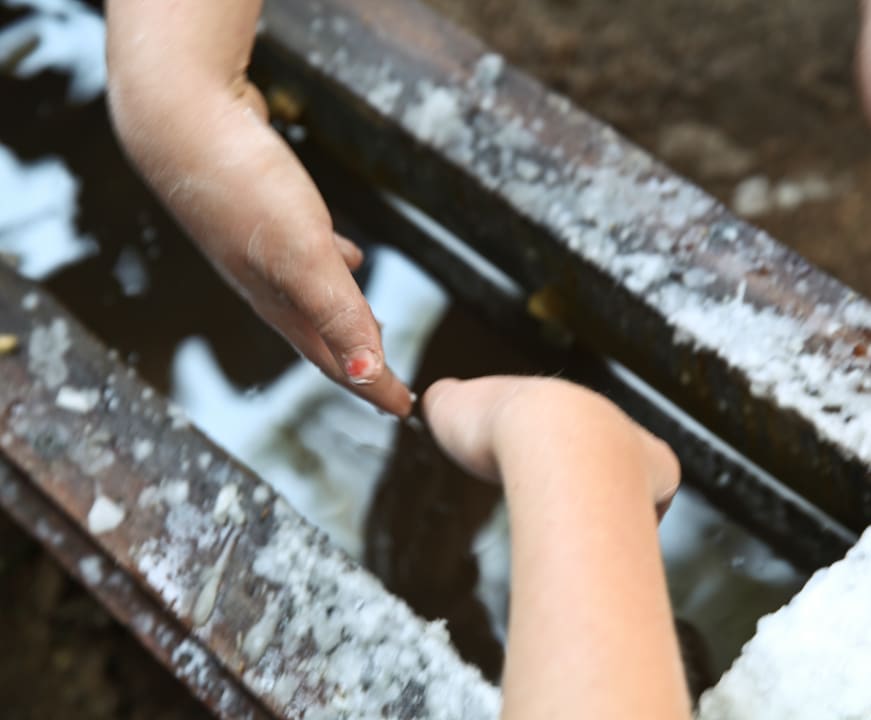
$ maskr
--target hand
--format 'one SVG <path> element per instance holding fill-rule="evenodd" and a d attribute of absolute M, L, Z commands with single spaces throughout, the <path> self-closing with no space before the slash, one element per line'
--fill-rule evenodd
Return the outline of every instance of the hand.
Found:
<path fill-rule="evenodd" d="M 581 717 L 610 718 L 690 719 L 690 710 L 659 549 L 653 504 L 664 510 L 678 486 L 679 464 L 667 446 L 638 426 L 605 398 L 568 382 L 539 378 L 489 377 L 469 381 L 443 380 L 432 386 L 424 396 L 424 411 L 438 442 L 456 460 L 483 478 L 501 480 L 505 486 L 511 533 L 511 603 L 506 661 L 503 677 L 503 720 L 546 717 L 558 720 Z"/>
<path fill-rule="evenodd" d="M 109 99 L 114 123 L 127 152 L 148 181 L 226 279 L 249 301 L 256 311 L 325 374 L 385 410 L 405 416 L 412 406 L 408 390 L 385 365 L 379 327 L 351 274 L 362 262 L 362 252 L 353 243 L 335 234 L 327 207 L 303 167 L 280 137 L 268 125 L 265 101 L 245 76 L 262 2 L 253 0 L 107 0 Z"/>
<path fill-rule="evenodd" d="M 547 444 L 590 442 L 603 452 L 625 461 L 627 454 L 634 455 L 650 488 L 651 497 L 661 519 L 679 486 L 680 472 L 678 461 L 668 446 L 633 421 L 607 399 L 578 385 L 555 379 L 496 376 L 466 381 L 449 379 L 439 381 L 429 388 L 423 398 L 423 411 L 438 443 L 457 462 L 475 475 L 487 480 L 499 481 L 500 458 L 510 448 L 519 448 L 520 453 Z"/>

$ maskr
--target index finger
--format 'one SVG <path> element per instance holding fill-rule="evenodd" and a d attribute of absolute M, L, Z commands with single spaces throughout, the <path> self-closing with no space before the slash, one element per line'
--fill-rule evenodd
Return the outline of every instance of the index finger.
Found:
<path fill-rule="evenodd" d="M 267 290 L 260 297 L 252 298 L 259 314 L 288 339 L 300 353 L 316 365 L 329 377 L 385 411 L 404 417 L 410 413 L 412 402 L 409 390 L 385 363 L 379 328 L 364 297 L 347 269 L 342 273 L 332 266 L 334 261 L 327 261 L 328 268 L 316 266 L 309 274 L 309 282 L 292 286 L 292 293 L 283 292 L 279 295 Z M 378 357 L 373 366 L 366 367 L 369 377 L 363 382 L 351 378 L 342 354 L 343 350 L 329 347 L 322 333 L 311 319 L 318 316 L 313 307 L 317 308 L 321 318 L 332 315 L 337 319 L 327 323 L 327 328 L 341 349 L 345 343 L 352 355 L 360 347 Z M 316 305 L 327 302 L 327 307 Z"/>

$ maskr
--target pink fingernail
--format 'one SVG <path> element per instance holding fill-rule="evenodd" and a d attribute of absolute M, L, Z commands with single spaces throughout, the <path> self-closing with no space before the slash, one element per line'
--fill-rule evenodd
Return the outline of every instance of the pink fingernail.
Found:
<path fill-rule="evenodd" d="M 350 381 L 355 384 L 368 384 L 374 382 L 380 369 L 380 363 L 378 357 L 371 351 L 367 349 L 359 349 L 345 357 L 344 368 L 346 373 Z"/>

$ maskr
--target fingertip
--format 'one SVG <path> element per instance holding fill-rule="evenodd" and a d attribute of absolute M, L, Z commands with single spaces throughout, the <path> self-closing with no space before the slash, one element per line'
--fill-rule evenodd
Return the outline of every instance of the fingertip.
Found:
<path fill-rule="evenodd" d="M 672 495 L 676 492 L 681 482 L 682 470 L 679 459 L 673 448 L 665 441 L 660 438 L 657 438 L 661 460 L 667 476 L 672 479 Z"/>
<path fill-rule="evenodd" d="M 642 438 L 646 448 L 646 461 L 650 470 L 656 505 L 663 505 L 666 510 L 680 487 L 681 479 L 681 469 L 679 459 L 669 444 L 660 438 L 646 431 Z"/>
<path fill-rule="evenodd" d="M 438 380 L 428 387 L 423 396 L 422 401 L 422 410 L 426 418 L 429 418 L 437 402 L 453 389 L 461 383 L 459 379 L 451 377 Z"/>
<path fill-rule="evenodd" d="M 361 347 L 353 350 L 345 354 L 342 359 L 342 366 L 348 381 L 355 385 L 372 385 L 380 379 L 385 369 L 382 355 L 367 347 Z"/>
<path fill-rule="evenodd" d="M 411 414 L 415 403 L 418 397 L 412 392 L 402 383 L 397 379 L 396 381 L 400 387 L 396 394 L 396 401 L 395 410 L 392 411 L 395 415 L 402 419 L 408 418 Z"/>
<path fill-rule="evenodd" d="M 408 417 L 411 413 L 415 398 L 408 388 L 392 371 L 389 367 L 383 366 L 378 377 L 365 384 L 352 383 L 351 387 L 355 393 L 372 403 L 382 410 L 402 418 Z"/>
<path fill-rule="evenodd" d="M 446 377 L 437 380 L 430 385 L 424 393 L 424 397 L 436 395 L 447 391 L 463 382 L 456 377 Z"/>

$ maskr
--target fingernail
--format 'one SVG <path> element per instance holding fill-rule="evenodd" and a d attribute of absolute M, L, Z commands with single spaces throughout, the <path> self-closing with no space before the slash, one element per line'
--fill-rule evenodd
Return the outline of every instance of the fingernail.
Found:
<path fill-rule="evenodd" d="M 412 404 L 414 404 L 418 401 L 418 397 L 417 393 L 413 392 L 409 392 L 410 399 Z"/>
<path fill-rule="evenodd" d="M 381 364 L 378 357 L 375 353 L 367 349 L 359 349 L 345 357 L 344 369 L 350 381 L 354 384 L 368 384 L 374 382 L 381 368 Z"/>

